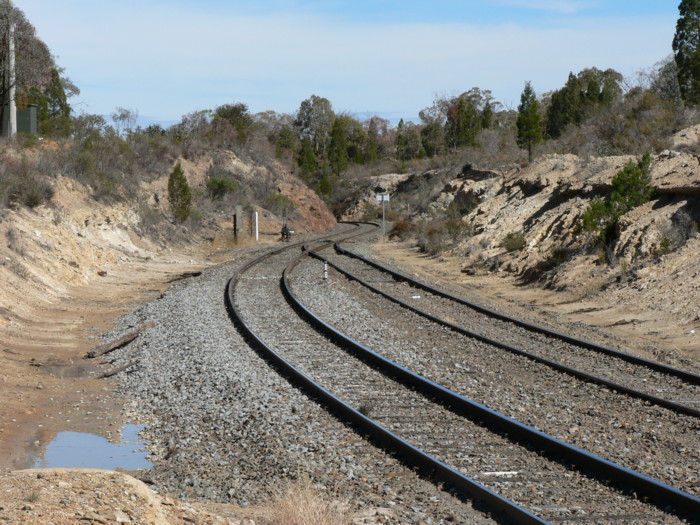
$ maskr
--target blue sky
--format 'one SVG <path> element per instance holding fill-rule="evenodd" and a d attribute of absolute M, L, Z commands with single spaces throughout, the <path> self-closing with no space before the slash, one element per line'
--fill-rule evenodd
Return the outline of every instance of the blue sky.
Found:
<path fill-rule="evenodd" d="M 15 5 L 23 10 L 82 94 L 71 102 L 80 111 L 108 115 L 118 106 L 136 110 L 144 119 L 170 123 L 191 112 L 233 102 L 245 102 L 252 111 L 296 112 L 301 101 L 314 94 L 330 99 L 336 112 L 367 113 L 411 120 L 437 97 L 456 95 L 473 87 L 491 90 L 497 101 L 516 108 L 525 81 L 531 81 L 538 94 L 562 87 L 570 71 L 577 72 L 586 67 L 613 68 L 632 79 L 636 73 L 669 56 L 680 0 L 422 0 L 256 0 L 15 0 Z"/>

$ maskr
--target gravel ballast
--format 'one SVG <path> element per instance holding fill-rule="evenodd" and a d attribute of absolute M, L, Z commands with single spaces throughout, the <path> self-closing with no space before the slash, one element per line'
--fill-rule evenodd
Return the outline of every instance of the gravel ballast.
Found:
<path fill-rule="evenodd" d="M 354 509 L 380 508 L 380 515 L 401 523 L 445 523 L 464 518 L 465 505 L 415 474 L 364 440 L 291 385 L 264 361 L 240 336 L 228 318 L 223 299 L 226 282 L 242 262 L 233 262 L 205 272 L 202 276 L 179 283 L 157 300 L 124 317 L 113 337 L 149 322 L 154 324 L 130 345 L 116 352 L 115 366 L 136 360 L 139 364 L 131 372 L 118 374 L 122 392 L 132 399 L 128 415 L 148 425 L 143 434 L 156 465 L 143 475 L 160 489 L 182 498 L 202 498 L 245 505 L 265 503 L 278 493 L 286 480 L 309 476 L 318 487 L 350 502 Z M 489 518 L 476 511 L 470 511 L 469 523 L 493 523 Z"/>

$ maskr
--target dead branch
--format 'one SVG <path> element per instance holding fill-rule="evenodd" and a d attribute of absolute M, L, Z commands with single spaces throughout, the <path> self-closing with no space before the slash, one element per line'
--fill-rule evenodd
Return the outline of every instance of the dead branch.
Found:
<path fill-rule="evenodd" d="M 113 376 L 134 366 L 137 364 L 137 361 L 132 361 L 132 362 L 109 371 L 104 373 L 97 378 L 101 379 L 108 378 Z"/>
<path fill-rule="evenodd" d="M 135 330 L 124 335 L 117 340 L 105 343 L 96 347 L 95 347 L 86 353 L 85 358 L 93 358 L 101 356 L 120 348 L 124 346 L 135 339 L 140 333 L 153 326 L 153 323 L 148 323 Z"/>
<path fill-rule="evenodd" d="M 188 278 L 201 276 L 202 272 L 200 271 L 187 271 L 189 272 L 184 272 L 166 281 L 167 283 L 171 283 Z"/>

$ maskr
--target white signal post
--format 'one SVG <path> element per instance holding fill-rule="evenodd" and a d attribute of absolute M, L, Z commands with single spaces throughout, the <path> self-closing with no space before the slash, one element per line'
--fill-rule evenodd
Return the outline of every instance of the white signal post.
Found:
<path fill-rule="evenodd" d="M 259 240 L 259 216 L 257 211 L 255 212 L 254 213 L 254 219 L 255 239 L 257 243 Z"/>
<path fill-rule="evenodd" d="M 376 193 L 377 202 L 381 202 L 382 206 L 382 240 L 384 240 L 386 234 L 385 229 L 385 203 L 390 201 L 390 193 Z"/>

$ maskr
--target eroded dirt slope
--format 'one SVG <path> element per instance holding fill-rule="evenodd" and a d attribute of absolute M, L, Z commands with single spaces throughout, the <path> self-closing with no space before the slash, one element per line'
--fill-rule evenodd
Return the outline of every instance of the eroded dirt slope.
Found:
<path fill-rule="evenodd" d="M 462 210 L 462 231 L 450 238 L 442 257 L 458 268 L 455 278 L 460 280 L 459 270 L 478 284 L 488 276 L 499 276 L 512 287 L 512 294 L 528 294 L 532 303 L 555 305 L 558 313 L 571 319 L 613 329 L 647 342 L 659 356 L 681 354 L 700 361 L 700 234 L 700 159 L 686 150 L 700 144 L 700 127 L 679 132 L 674 148 L 653 157 L 651 169 L 652 185 L 657 191 L 652 201 L 632 210 L 619 220 L 614 242 L 605 246 L 596 244 L 595 233 L 581 231 L 581 216 L 595 197 L 604 197 L 610 192 L 612 179 L 633 157 L 580 158 L 574 155 L 545 155 L 527 166 L 506 171 L 481 170 L 468 166 L 454 172 L 453 177 L 420 213 L 398 206 L 392 212 L 419 225 L 456 209 Z M 362 214 L 377 187 L 393 193 L 392 202 L 402 203 L 402 188 L 429 188 L 429 180 L 440 181 L 450 174 L 444 170 L 372 180 L 362 202 L 348 216 Z M 509 234 L 521 236 L 521 245 L 510 249 L 503 243 Z"/>

